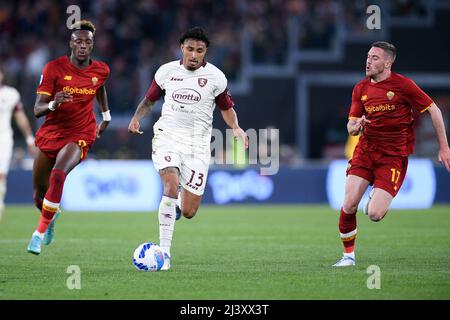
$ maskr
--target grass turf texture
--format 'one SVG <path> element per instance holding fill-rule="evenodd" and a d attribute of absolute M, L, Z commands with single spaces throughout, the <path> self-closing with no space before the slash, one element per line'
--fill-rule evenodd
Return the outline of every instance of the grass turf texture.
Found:
<path fill-rule="evenodd" d="M 41 255 L 35 256 L 25 250 L 38 221 L 38 214 L 32 207 L 8 206 L 0 226 L 0 299 L 173 299 L 177 300 L 218 299 L 286 299 L 290 300 L 309 299 L 450 299 L 450 206 L 436 206 L 429 210 L 417 211 L 391 211 L 384 220 L 378 223 L 371 222 L 362 213 L 358 212 L 358 235 L 356 245 L 357 267 L 334 269 L 330 266 L 341 257 L 342 247 L 338 234 L 338 213 L 325 206 L 203 206 L 193 220 L 182 219 L 177 221 L 172 249 L 172 269 L 164 272 L 138 272 L 132 264 L 132 253 L 141 242 L 158 241 L 158 225 L 156 213 L 89 213 L 63 212 L 56 223 L 55 241 L 49 246 L 43 246 Z M 66 269 L 71 265 L 78 265 L 81 271 L 81 290 L 68 290 L 66 283 L 69 276 Z M 367 268 L 371 265 L 378 265 L 381 271 L 381 289 L 367 289 L 368 276 Z"/>

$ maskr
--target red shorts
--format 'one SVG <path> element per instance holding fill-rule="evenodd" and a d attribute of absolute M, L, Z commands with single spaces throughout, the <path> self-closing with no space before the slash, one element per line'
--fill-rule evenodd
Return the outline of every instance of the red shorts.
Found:
<path fill-rule="evenodd" d="M 399 190 L 404 180 L 407 171 L 408 161 L 408 157 L 389 155 L 376 152 L 365 152 L 360 148 L 356 147 L 353 157 L 349 162 L 349 166 L 346 172 L 347 176 L 352 175 L 358 176 L 369 181 L 375 188 L 380 188 L 386 191 L 395 197 Z"/>
<path fill-rule="evenodd" d="M 94 141 L 75 138 L 76 137 L 70 137 L 66 139 L 47 139 L 41 136 L 36 136 L 35 142 L 37 147 L 49 158 L 55 158 L 61 149 L 65 146 L 70 143 L 76 143 L 80 147 L 81 153 L 81 160 L 84 160 L 86 158 L 88 151 Z"/>

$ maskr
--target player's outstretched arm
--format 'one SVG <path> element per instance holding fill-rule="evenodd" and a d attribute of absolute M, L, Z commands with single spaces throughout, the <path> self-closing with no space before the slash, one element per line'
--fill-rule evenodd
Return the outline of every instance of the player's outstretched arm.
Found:
<path fill-rule="evenodd" d="M 427 110 L 430 114 L 433 125 L 438 139 L 439 147 L 439 151 L 438 158 L 440 162 L 444 165 L 446 169 L 450 172 L 450 150 L 448 144 L 446 133 L 445 126 L 442 115 L 442 113 L 434 102 Z"/>
<path fill-rule="evenodd" d="M 51 101 L 51 96 L 44 94 L 37 94 L 36 100 L 34 108 L 34 113 L 37 118 L 48 114 L 55 111 L 62 103 L 68 102 L 72 101 L 73 97 L 72 95 L 63 91 L 55 93 L 54 100 Z"/>
<path fill-rule="evenodd" d="M 140 131 L 140 125 L 139 121 L 147 115 L 151 110 L 155 102 L 150 100 L 146 97 L 144 97 L 144 98 L 139 104 L 137 108 L 133 117 L 131 118 L 128 129 L 128 132 L 132 134 L 142 134 L 143 132 L 144 131 Z"/>
<path fill-rule="evenodd" d="M 249 143 L 247 134 L 240 128 L 238 122 L 237 115 L 233 107 L 225 110 L 221 110 L 221 113 L 225 122 L 233 131 L 234 137 L 240 138 L 243 141 L 245 148 L 248 148 Z"/>
<path fill-rule="evenodd" d="M 104 131 L 108 126 L 111 120 L 110 110 L 109 109 L 107 95 L 105 86 L 104 85 L 99 88 L 99 89 L 96 94 L 96 98 L 99 104 L 102 114 L 102 120 L 98 126 L 97 127 L 97 138 L 101 138 L 100 137 Z"/>

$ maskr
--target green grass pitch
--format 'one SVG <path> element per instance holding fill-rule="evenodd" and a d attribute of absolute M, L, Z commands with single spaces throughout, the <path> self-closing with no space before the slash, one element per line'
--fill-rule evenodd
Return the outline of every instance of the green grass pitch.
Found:
<path fill-rule="evenodd" d="M 436 206 L 429 210 L 409 211 L 391 211 L 383 221 L 374 224 L 359 211 L 356 249 L 357 267 L 335 269 L 330 266 L 341 257 L 342 247 L 338 234 L 338 213 L 325 206 L 202 206 L 194 220 L 180 219 L 176 224 L 172 250 L 172 269 L 164 272 L 138 272 L 132 264 L 132 253 L 139 244 L 146 241 L 159 241 L 156 212 L 136 213 L 63 212 L 56 224 L 55 242 L 44 247 L 39 257 L 29 254 L 26 249 L 30 237 L 38 221 L 38 213 L 30 206 L 7 206 L 0 226 L 0 299 L 114 299 L 199 300 L 207 299 L 234 300 L 248 299 L 261 300 L 285 299 L 290 300 L 315 299 L 450 299 L 450 206 Z M 67 281 L 70 276 L 66 269 L 72 265 L 79 266 L 81 274 L 81 289 L 68 290 Z M 380 268 L 380 289 L 369 289 L 367 268 L 373 264 Z"/>

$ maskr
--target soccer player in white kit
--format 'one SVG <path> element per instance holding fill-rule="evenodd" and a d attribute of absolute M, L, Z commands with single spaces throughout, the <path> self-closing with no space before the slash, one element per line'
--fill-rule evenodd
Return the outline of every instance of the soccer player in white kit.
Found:
<path fill-rule="evenodd" d="M 33 154 L 35 153 L 34 140 L 30 124 L 23 110 L 19 92 L 14 88 L 3 84 L 4 74 L 0 67 L 0 144 L 1 148 L 0 157 L 0 222 L 2 218 L 4 207 L 4 199 L 6 195 L 6 180 L 9 169 L 13 148 L 13 131 L 11 125 L 11 119 L 14 112 L 14 118 L 18 126 L 25 138 L 29 151 Z"/>
<path fill-rule="evenodd" d="M 203 30 L 197 26 L 186 31 L 180 38 L 180 46 L 182 53 L 182 59 L 170 62 L 163 65 L 158 69 L 144 99 L 139 104 L 130 122 L 128 130 L 133 134 L 142 134 L 139 121 L 149 112 L 156 101 L 164 94 L 164 102 L 160 119 L 153 125 L 154 135 L 152 142 L 152 159 L 155 167 L 159 172 L 163 185 L 164 192 L 159 209 L 159 220 L 160 246 L 164 254 L 164 264 L 161 270 L 168 270 L 170 266 L 170 251 L 176 216 L 177 206 L 185 218 L 193 218 L 199 207 L 206 183 L 211 152 L 210 145 L 214 107 L 218 106 L 225 122 L 233 131 L 234 136 L 243 140 L 245 147 L 248 148 L 248 138 L 246 134 L 239 126 L 237 116 L 234 110 L 234 103 L 227 87 L 227 80 L 222 71 L 204 59 L 209 45 L 209 41 Z M 183 187 L 179 195 L 178 189 L 179 183 Z"/>

